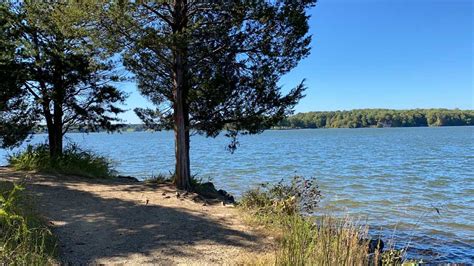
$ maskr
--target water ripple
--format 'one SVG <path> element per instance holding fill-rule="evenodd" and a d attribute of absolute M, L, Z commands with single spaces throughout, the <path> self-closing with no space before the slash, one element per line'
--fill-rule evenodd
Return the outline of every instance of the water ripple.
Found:
<path fill-rule="evenodd" d="M 224 149 L 229 141 L 222 136 L 214 140 L 195 135 L 191 140 L 192 171 L 202 177 L 211 177 L 218 187 L 225 187 L 237 196 L 254 185 L 265 182 L 277 182 L 296 174 L 316 177 L 323 192 L 322 211 L 342 216 L 349 214 L 367 219 L 374 232 L 390 239 L 395 229 L 394 241 L 398 247 L 404 247 L 410 242 L 409 256 L 420 257 L 436 262 L 452 261 L 469 263 L 474 261 L 474 218 L 474 175 L 472 170 L 474 163 L 474 127 L 447 127 L 441 128 L 344 129 L 268 131 L 260 135 L 241 137 L 239 149 L 232 155 Z M 160 173 L 168 174 L 174 167 L 174 157 L 173 136 L 171 132 L 107 134 L 67 134 L 69 139 L 114 160 L 120 173 L 141 178 Z M 46 135 L 35 135 L 33 143 L 44 142 Z M 0 165 L 6 163 L 4 156 L 7 152 L 0 149 Z"/>

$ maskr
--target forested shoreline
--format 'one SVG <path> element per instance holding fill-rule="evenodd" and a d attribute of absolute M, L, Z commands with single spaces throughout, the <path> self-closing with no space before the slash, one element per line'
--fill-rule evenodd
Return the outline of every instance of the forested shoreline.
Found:
<path fill-rule="evenodd" d="M 299 113 L 288 117 L 283 120 L 276 126 L 271 129 L 293 129 L 316 128 L 357 128 L 376 127 L 380 128 L 385 127 L 430 127 L 453 126 L 474 126 L 474 110 L 442 109 L 417 109 L 405 110 L 383 109 L 357 109 L 348 111 L 319 111 Z M 125 124 L 121 129 L 122 132 L 136 132 L 147 131 L 147 127 L 142 124 Z M 35 129 L 35 133 L 46 133 L 48 129 L 44 126 L 40 126 Z M 84 130 L 77 128 L 71 128 L 70 133 L 86 132 Z M 97 131 L 106 131 L 104 128 Z"/>
<path fill-rule="evenodd" d="M 280 122 L 278 128 L 353 128 L 376 127 L 417 127 L 458 126 L 470 126 L 474 125 L 474 110 L 442 109 L 420 109 L 404 110 L 382 109 L 356 109 L 358 110 L 342 111 L 310 112 L 296 114 L 289 117 Z"/>

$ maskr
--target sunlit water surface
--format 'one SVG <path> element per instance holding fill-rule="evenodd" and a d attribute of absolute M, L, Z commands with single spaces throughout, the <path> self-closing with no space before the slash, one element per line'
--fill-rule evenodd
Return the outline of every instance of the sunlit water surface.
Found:
<path fill-rule="evenodd" d="M 193 136 L 191 140 L 192 172 L 203 178 L 211 177 L 216 186 L 224 188 L 237 195 L 259 183 L 287 180 L 294 175 L 313 176 L 318 179 L 324 197 L 321 203 L 321 211 L 341 216 L 350 215 L 369 222 L 372 234 L 382 234 L 383 239 L 393 239 L 399 249 L 408 245 L 410 257 L 424 258 L 434 262 L 451 261 L 472 263 L 474 256 L 474 127 L 445 127 L 439 128 L 341 129 L 291 130 L 267 131 L 260 135 L 241 137 L 239 149 L 232 155 L 226 149 L 229 140 L 224 137 L 210 139 L 200 136 Z M 167 174 L 174 169 L 173 133 L 169 132 L 138 132 L 118 134 L 67 134 L 68 140 L 113 159 L 120 174 L 144 178 L 161 173 Z M 6 155 L 12 151 L 0 150 L 0 165 L 6 164 Z M 45 142 L 46 135 L 35 135 L 31 143 Z"/>

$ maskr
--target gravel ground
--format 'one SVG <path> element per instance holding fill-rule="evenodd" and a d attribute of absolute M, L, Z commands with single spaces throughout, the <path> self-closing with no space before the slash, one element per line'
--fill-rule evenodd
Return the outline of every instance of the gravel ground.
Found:
<path fill-rule="evenodd" d="M 39 212 L 50 224 L 59 241 L 60 259 L 62 263 L 75 265 L 94 264 L 129 264 L 188 265 L 231 265 L 241 262 L 243 257 L 259 256 L 271 249 L 271 239 L 266 237 L 255 229 L 245 224 L 239 216 L 239 211 L 232 206 L 219 204 L 212 205 L 193 201 L 195 195 L 191 194 L 177 197 L 175 188 L 168 185 L 150 185 L 142 183 L 134 183 L 124 180 L 95 180 L 71 177 L 56 176 L 13 171 L 7 168 L 0 168 L 0 180 L 27 180 L 27 191 L 33 195 L 34 202 Z"/>

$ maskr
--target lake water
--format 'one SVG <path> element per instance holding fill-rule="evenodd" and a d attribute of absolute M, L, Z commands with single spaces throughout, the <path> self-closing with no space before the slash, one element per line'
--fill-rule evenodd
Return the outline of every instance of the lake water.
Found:
<path fill-rule="evenodd" d="M 409 255 L 438 262 L 449 261 L 473 263 L 474 256 L 474 127 L 444 127 L 438 128 L 332 129 L 267 131 L 260 135 L 241 137 L 240 146 L 233 155 L 225 149 L 228 142 L 227 138 L 207 139 L 201 136 L 194 136 L 191 140 L 192 172 L 204 178 L 210 177 L 217 186 L 238 195 L 249 188 L 263 182 L 276 182 L 294 175 L 313 176 L 318 179 L 324 197 L 321 203 L 321 211 L 343 216 L 348 214 L 368 221 L 373 234 L 382 234 L 385 239 L 393 239 L 398 247 L 409 246 Z M 138 132 L 118 134 L 68 134 L 66 138 L 86 148 L 113 159 L 120 174 L 144 178 L 161 173 L 167 174 L 174 169 L 173 133 L 169 132 Z M 35 135 L 31 142 L 44 142 L 46 135 Z M 0 164 L 6 164 L 5 156 L 8 151 L 0 150 Z"/>

